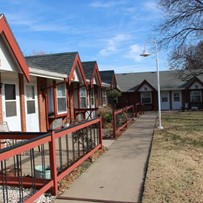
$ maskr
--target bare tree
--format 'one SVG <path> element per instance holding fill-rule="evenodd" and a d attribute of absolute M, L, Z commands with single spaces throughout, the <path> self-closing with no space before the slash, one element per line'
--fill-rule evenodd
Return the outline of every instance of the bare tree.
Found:
<path fill-rule="evenodd" d="M 159 0 L 158 5 L 161 9 L 163 11 L 164 15 L 163 21 L 158 28 L 161 34 L 161 37 L 159 41 L 161 46 L 165 46 L 167 47 L 171 44 L 175 45 L 176 49 L 190 42 L 195 41 L 201 40 L 203 36 L 203 1 L 201 0 Z"/>
<path fill-rule="evenodd" d="M 203 58 L 202 60 L 203 52 L 203 0 L 158 0 L 158 5 L 163 12 L 163 22 L 158 26 L 158 30 L 160 34 L 158 40 L 160 48 L 166 48 L 170 47 L 173 51 L 169 56 L 169 63 L 171 68 L 174 69 L 179 70 L 179 77 L 183 80 L 188 80 L 203 73 Z"/>
<path fill-rule="evenodd" d="M 177 49 L 174 49 L 172 52 L 170 56 L 169 64 L 172 70 L 173 69 L 179 70 L 179 78 L 180 78 L 185 81 L 186 81 L 192 78 L 200 75 L 203 74 L 203 41 L 202 41 L 197 44 L 199 45 L 183 45 Z"/>

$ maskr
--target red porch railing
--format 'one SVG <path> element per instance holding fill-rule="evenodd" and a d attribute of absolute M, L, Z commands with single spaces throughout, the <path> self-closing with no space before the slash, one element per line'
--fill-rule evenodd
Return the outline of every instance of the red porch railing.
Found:
<path fill-rule="evenodd" d="M 116 140 L 117 136 L 117 133 L 122 130 L 122 129 L 127 127 L 129 122 L 131 122 L 134 118 L 134 116 L 138 117 L 140 115 L 144 113 L 143 109 L 143 104 L 141 103 L 136 103 L 135 105 L 131 105 L 121 109 L 115 110 L 113 112 L 113 135 Z"/>
<path fill-rule="evenodd" d="M 44 134 L 32 133 L 0 133 L 0 140 L 9 139 L 18 141 L 18 143 L 0 150 L 0 182 L 1 188 L 0 188 L 3 198 L 1 201 L 5 203 L 10 202 L 11 197 L 9 193 L 11 187 L 15 186 L 18 191 L 18 197 L 16 197 L 18 202 L 32 202 L 42 195 L 42 194 L 51 189 L 53 195 L 58 195 L 58 182 L 61 180 L 97 150 L 102 147 L 101 129 L 102 125 L 101 118 L 97 118 L 76 125 L 72 125 L 66 128 Z M 31 188 L 29 195 L 24 192 L 24 188 Z"/>
<path fill-rule="evenodd" d="M 87 120 L 95 118 L 96 115 L 97 117 L 97 114 L 98 108 L 84 108 L 76 109 L 75 107 L 74 112 L 74 116 L 75 120 L 79 120 L 79 121 L 83 120 Z"/>
<path fill-rule="evenodd" d="M 144 114 L 144 104 L 142 103 L 136 103 L 134 106 L 135 116 L 138 117 L 140 117 L 138 116 Z"/>

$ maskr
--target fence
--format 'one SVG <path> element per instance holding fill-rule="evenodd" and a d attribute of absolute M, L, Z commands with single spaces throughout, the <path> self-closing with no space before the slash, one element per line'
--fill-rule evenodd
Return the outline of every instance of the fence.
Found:
<path fill-rule="evenodd" d="M 96 115 L 97 117 L 97 112 L 98 108 L 84 108 L 76 109 L 75 107 L 74 112 L 74 116 L 75 120 L 79 120 L 79 121 L 83 120 L 87 120 L 95 118 Z"/>
<path fill-rule="evenodd" d="M 113 112 L 113 135 L 116 140 L 117 136 L 117 133 L 122 130 L 122 129 L 127 127 L 129 122 L 130 122 L 134 119 L 135 115 L 137 117 L 142 114 L 144 113 L 143 108 L 143 104 L 141 103 L 136 103 L 135 105 L 131 105 L 121 109 L 115 110 Z"/>
<path fill-rule="evenodd" d="M 15 202 L 32 202 L 49 190 L 51 190 L 53 195 L 58 195 L 58 183 L 66 176 L 96 151 L 102 147 L 101 128 L 102 127 L 101 118 L 95 118 L 95 119 L 80 123 L 80 124 L 68 126 L 69 127 L 43 134 L 39 133 L 0 133 L 0 140 L 16 140 L 18 143 L 0 150 L 0 173 L 1 197 L 0 202 L 2 201 L 5 203 L 10 202 L 14 202 L 12 199 L 12 191 L 13 189 L 17 190 L 18 194 L 15 198 Z M 25 189 L 29 187 L 29 191 Z"/>

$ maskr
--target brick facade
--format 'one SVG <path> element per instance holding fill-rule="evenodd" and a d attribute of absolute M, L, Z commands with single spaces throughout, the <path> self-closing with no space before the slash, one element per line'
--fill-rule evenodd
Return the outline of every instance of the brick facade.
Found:
<path fill-rule="evenodd" d="M 24 83 L 24 78 L 23 74 L 18 73 L 20 74 L 18 74 L 19 82 L 19 88 L 20 104 L 20 112 L 21 126 L 21 130 L 22 132 L 26 132 L 26 119 L 25 104 L 25 98 Z"/>
<path fill-rule="evenodd" d="M 3 122 L 3 110 L 2 107 L 3 109 L 2 104 L 2 88 L 4 87 L 0 87 L 0 122 Z M 1 72 L 0 74 L 0 83 L 1 83 Z M 1 85 L 1 84 L 0 84 L 0 85 Z"/>
<path fill-rule="evenodd" d="M 46 98 L 47 94 L 46 89 L 43 88 L 47 86 L 47 80 L 44 78 L 39 78 L 38 76 L 37 81 L 37 87 L 38 101 L 39 117 L 39 126 L 40 132 L 46 132 L 47 130 L 47 121 L 46 114 L 47 116 L 46 105 Z"/>

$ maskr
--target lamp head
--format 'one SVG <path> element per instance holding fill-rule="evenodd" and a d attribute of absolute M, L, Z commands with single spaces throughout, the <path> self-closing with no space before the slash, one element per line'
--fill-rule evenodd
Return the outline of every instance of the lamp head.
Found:
<path fill-rule="evenodd" d="M 139 55 L 145 57 L 147 57 L 151 55 L 149 54 L 151 53 L 147 52 L 146 43 L 144 45 L 144 50 L 142 54 Z"/>
<path fill-rule="evenodd" d="M 146 57 L 150 56 L 150 52 L 149 54 L 145 49 L 142 54 L 139 55 L 145 57 Z"/>

